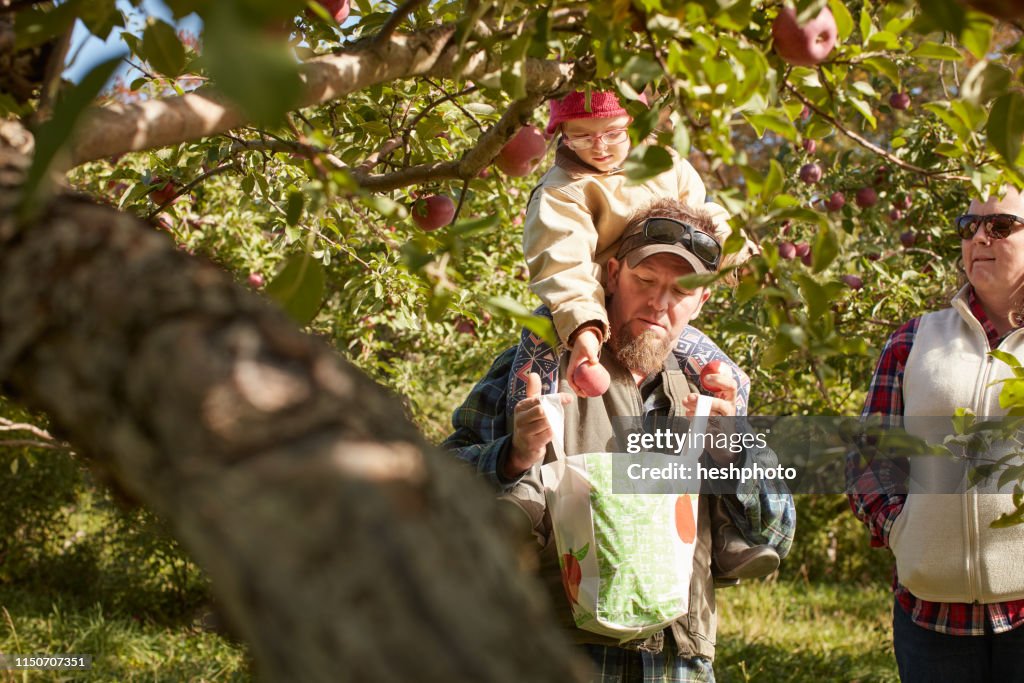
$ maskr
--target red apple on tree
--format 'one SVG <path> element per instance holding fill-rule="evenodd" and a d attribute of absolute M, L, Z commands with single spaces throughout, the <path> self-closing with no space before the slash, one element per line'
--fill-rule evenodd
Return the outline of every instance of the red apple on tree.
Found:
<path fill-rule="evenodd" d="M 456 331 L 461 334 L 467 334 L 472 336 L 476 336 L 476 331 L 475 324 L 467 318 L 461 316 L 456 320 L 455 327 Z"/>
<path fill-rule="evenodd" d="M 860 290 L 863 286 L 863 280 L 859 276 L 851 274 L 846 274 L 841 277 L 841 280 L 850 288 L 854 290 Z"/>
<path fill-rule="evenodd" d="M 816 152 L 816 144 L 815 140 L 807 138 L 803 140 L 802 145 L 803 148 L 806 153 L 812 155 Z"/>
<path fill-rule="evenodd" d="M 799 66 L 814 66 L 824 61 L 832 50 L 837 40 L 837 26 L 833 15 L 827 6 L 822 9 L 818 16 L 803 26 L 798 25 L 796 10 L 791 7 L 783 7 L 771 26 L 775 50 L 785 62 Z"/>
<path fill-rule="evenodd" d="M 455 205 L 452 199 L 446 195 L 432 195 L 419 198 L 413 205 L 411 213 L 414 222 L 424 231 L 432 231 L 449 224 L 453 220 L 455 213 Z"/>
<path fill-rule="evenodd" d="M 162 178 L 154 178 L 155 188 L 150 193 L 150 197 L 159 207 L 173 200 L 178 190 L 173 182 Z"/>
<path fill-rule="evenodd" d="M 253 272 L 248 275 L 247 281 L 250 286 L 257 289 L 263 286 L 265 282 L 264 276 L 260 273 L 256 272 Z"/>
<path fill-rule="evenodd" d="M 909 248 L 914 246 L 917 240 L 917 236 L 915 232 L 911 230 L 909 230 L 900 234 L 899 238 L 900 242 L 905 248 Z"/>
<path fill-rule="evenodd" d="M 904 110 L 908 109 L 911 103 L 911 99 L 909 94 L 905 92 L 898 92 L 891 95 L 889 99 L 889 103 L 892 108 L 898 110 Z"/>
<path fill-rule="evenodd" d="M 343 23 L 348 17 L 350 13 L 350 0 L 317 0 L 318 4 L 325 8 L 329 14 L 333 17 L 336 22 Z"/>
<path fill-rule="evenodd" d="M 894 208 L 889 211 L 888 217 L 891 222 L 899 222 L 903 217 L 902 211 L 898 208 Z"/>
<path fill-rule="evenodd" d="M 835 212 L 840 210 L 844 207 L 846 202 L 844 193 L 836 191 L 826 200 L 825 205 L 826 209 L 831 212 Z"/>
<path fill-rule="evenodd" d="M 874 206 L 878 200 L 877 192 L 871 187 L 865 187 L 858 190 L 855 197 L 856 204 L 861 208 L 868 208 Z"/>
<path fill-rule="evenodd" d="M 902 194 L 893 201 L 894 207 L 903 210 L 907 210 L 911 208 L 912 204 L 912 197 L 908 194 Z"/>
<path fill-rule="evenodd" d="M 821 180 L 822 174 L 821 168 L 815 163 L 809 163 L 802 166 L 799 171 L 799 177 L 801 181 L 807 184 L 814 184 Z"/>
<path fill-rule="evenodd" d="M 779 246 L 778 250 L 780 258 L 787 260 L 793 260 L 796 256 L 796 245 L 791 242 L 782 242 Z"/>
<path fill-rule="evenodd" d="M 547 142 L 539 129 L 531 125 L 522 127 L 505 145 L 495 160 L 495 165 L 508 176 L 519 177 L 529 175 L 543 158 L 547 147 Z"/>

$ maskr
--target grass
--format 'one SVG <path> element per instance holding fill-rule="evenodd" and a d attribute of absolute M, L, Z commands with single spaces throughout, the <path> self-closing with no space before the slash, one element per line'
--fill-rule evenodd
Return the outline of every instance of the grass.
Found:
<path fill-rule="evenodd" d="M 865 587 L 837 584 L 817 584 L 794 581 L 777 583 L 754 582 L 717 592 L 719 620 L 718 641 L 715 668 L 718 683 L 753 682 L 762 683 L 894 683 L 898 681 L 891 639 L 892 594 L 885 583 Z"/>
<path fill-rule="evenodd" d="M 0 671 L 0 683 L 72 682 L 133 683 L 178 681 L 232 683 L 249 682 L 251 678 L 245 649 L 189 623 L 163 624 L 148 623 L 133 617 L 107 613 L 101 605 L 81 606 L 73 601 L 8 586 L 0 586 L 0 651 L 8 655 L 89 654 L 93 656 L 91 671 L 35 671 L 25 672 Z"/>
<path fill-rule="evenodd" d="M 719 644 L 715 667 L 718 683 L 752 682 L 769 683 L 897 682 L 890 630 L 891 594 L 884 584 L 868 588 L 795 582 L 759 582 L 719 591 Z M 0 683 L 73 682 L 159 682 L 174 681 L 240 683 L 252 681 L 245 648 L 187 622 L 161 625 L 107 612 L 101 605 L 81 606 L 73 601 L 9 587 L 0 587 L 0 652 L 11 654 L 93 654 L 93 669 L 88 672 L 0 672 Z"/>

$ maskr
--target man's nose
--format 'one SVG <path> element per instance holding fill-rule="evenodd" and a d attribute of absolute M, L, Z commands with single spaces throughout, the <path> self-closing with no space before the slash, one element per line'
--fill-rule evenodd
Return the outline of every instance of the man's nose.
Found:
<path fill-rule="evenodd" d="M 991 239 L 987 229 L 987 223 L 984 221 L 979 221 L 978 223 L 971 241 L 986 244 L 990 243 Z"/>
<path fill-rule="evenodd" d="M 650 305 L 655 311 L 660 312 L 667 310 L 670 300 L 670 291 L 666 288 L 658 288 L 652 295 L 650 299 Z"/>

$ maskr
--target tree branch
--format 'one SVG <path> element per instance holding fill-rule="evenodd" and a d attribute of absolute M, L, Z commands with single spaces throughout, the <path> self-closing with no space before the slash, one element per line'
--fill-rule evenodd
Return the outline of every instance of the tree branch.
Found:
<path fill-rule="evenodd" d="M 148 221 L 152 220 L 168 206 L 182 196 L 186 194 L 202 182 L 211 177 L 225 172 L 229 170 L 238 168 L 236 161 L 232 161 L 212 169 L 200 175 L 181 188 L 170 198 L 161 204 L 144 218 Z"/>
<path fill-rule="evenodd" d="M 409 14 L 415 10 L 417 6 L 423 4 L 425 0 L 407 0 L 403 4 L 394 11 L 373 39 L 374 43 L 381 44 L 389 39 L 401 23 Z"/>
<path fill-rule="evenodd" d="M 971 178 L 946 171 L 931 171 L 905 161 L 846 127 L 835 118 L 820 108 L 804 95 L 786 79 L 784 83 L 785 88 L 795 95 L 800 101 L 812 111 L 835 127 L 839 131 L 858 144 L 895 165 L 912 172 L 926 176 L 949 180 L 968 182 Z"/>
<path fill-rule="evenodd" d="M 228 102 L 204 88 L 183 96 L 157 99 L 131 104 L 116 104 L 97 108 L 88 115 L 73 143 L 71 153 L 73 165 L 122 153 L 167 146 L 226 132 L 245 123 L 243 115 Z M 305 107 L 332 101 L 375 84 L 419 76 L 447 77 L 453 73 L 459 57 L 457 48 L 449 43 L 456 29 L 452 26 L 444 26 L 413 34 L 395 34 L 383 43 L 361 43 L 342 53 L 314 58 L 302 66 L 302 74 L 306 88 L 299 105 Z M 526 71 L 527 92 L 547 92 L 566 82 L 574 70 L 574 64 L 555 61 L 527 60 Z M 460 75 L 464 78 L 478 78 L 496 70 L 495 56 L 480 50 L 469 57 Z"/>

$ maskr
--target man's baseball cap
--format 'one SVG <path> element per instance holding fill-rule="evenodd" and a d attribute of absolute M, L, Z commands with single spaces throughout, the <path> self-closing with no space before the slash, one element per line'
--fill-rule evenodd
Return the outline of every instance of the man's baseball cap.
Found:
<path fill-rule="evenodd" d="M 657 253 L 670 253 L 680 256 L 692 266 L 695 273 L 708 273 L 717 271 L 722 255 L 722 246 L 714 236 L 686 222 L 673 218 L 654 216 L 634 224 L 623 234 L 615 259 L 623 260 L 633 269 L 643 260 Z"/>

